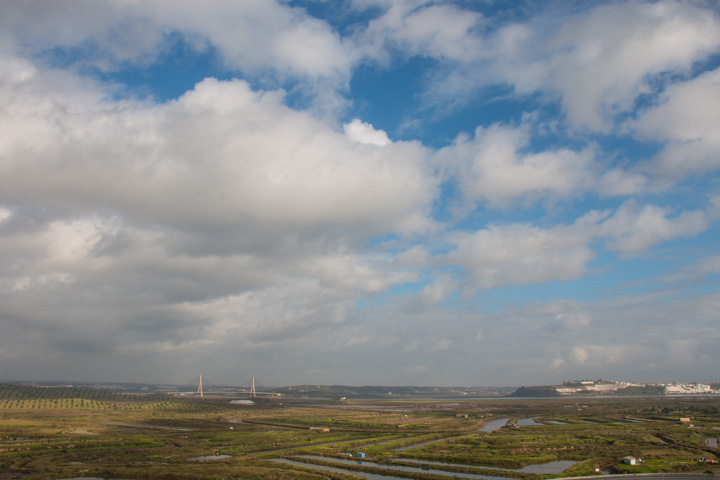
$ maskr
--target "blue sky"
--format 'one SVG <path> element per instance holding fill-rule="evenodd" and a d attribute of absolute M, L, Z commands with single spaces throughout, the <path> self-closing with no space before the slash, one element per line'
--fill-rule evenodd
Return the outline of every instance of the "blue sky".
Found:
<path fill-rule="evenodd" d="M 241 383 L 252 375 L 267 385 L 304 384 L 529 385 L 590 377 L 637 381 L 716 381 L 720 352 L 720 246 L 720 8 L 711 1 L 524 2 L 403 0 L 146 2 L 65 0 L 54 2 L 2 2 L 0 16 L 0 378 L 127 381 L 184 383 L 202 373 L 219 383 Z"/>

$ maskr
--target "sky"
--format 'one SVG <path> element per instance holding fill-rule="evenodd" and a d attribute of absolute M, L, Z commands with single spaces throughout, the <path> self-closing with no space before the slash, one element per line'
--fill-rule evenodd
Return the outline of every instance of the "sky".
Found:
<path fill-rule="evenodd" d="M 717 1 L 606 1 L 246 0 L 242 1 L 12 0 L 0 2 L 0 379 L 139 382 L 185 384 L 202 374 L 217 384 L 240 385 L 253 376 L 264 385 L 335 384 L 366 385 L 515 386 L 598 378 L 639 382 L 720 381 L 720 11 Z"/>

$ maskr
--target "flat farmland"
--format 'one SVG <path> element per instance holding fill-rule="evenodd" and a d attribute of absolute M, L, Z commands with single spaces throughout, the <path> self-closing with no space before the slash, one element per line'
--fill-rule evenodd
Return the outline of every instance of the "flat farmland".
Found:
<path fill-rule="evenodd" d="M 231 405 L 227 399 L 126 395 L 71 388 L 42 388 L 1 385 L 0 390 L 0 478 L 61 479 L 87 477 L 110 479 L 201 479 L 240 478 L 273 479 L 412 478 L 425 479 L 480 478 L 488 480 L 510 478 L 529 479 L 647 473 L 692 473 L 706 478 L 719 477 L 720 397 L 691 397 L 513 399 L 509 398 L 440 400 L 419 397 L 313 402 L 283 397 L 259 401 L 252 405 Z M 638 459 L 635 465 L 627 464 L 626 456 Z"/>

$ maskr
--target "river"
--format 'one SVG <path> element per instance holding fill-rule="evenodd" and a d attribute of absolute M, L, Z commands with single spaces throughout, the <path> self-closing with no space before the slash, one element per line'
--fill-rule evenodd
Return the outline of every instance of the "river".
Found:
<path fill-rule="evenodd" d="M 489 422 L 485 425 L 479 429 L 479 431 L 486 432 L 492 432 L 501 428 L 505 426 L 510 419 L 508 416 L 504 418 L 497 419 Z"/>

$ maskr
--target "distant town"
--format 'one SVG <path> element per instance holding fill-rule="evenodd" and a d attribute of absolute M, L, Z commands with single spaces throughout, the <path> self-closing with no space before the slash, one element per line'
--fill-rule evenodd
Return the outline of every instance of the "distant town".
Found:
<path fill-rule="evenodd" d="M 513 392 L 511 396 L 567 396 L 590 395 L 691 395 L 697 394 L 706 395 L 720 394 L 720 384 L 716 383 L 690 382 L 653 383 L 619 382 L 599 379 L 600 380 L 576 380 L 564 382 L 560 385 L 544 386 L 522 387 Z"/>
<path fill-rule="evenodd" d="M 555 387 L 555 390 L 562 395 L 572 395 L 584 393 L 615 393 L 630 389 L 656 389 L 660 392 L 667 395 L 706 394 L 720 394 L 720 384 L 706 383 L 640 383 L 618 382 L 599 380 L 595 381 L 587 380 L 579 380 L 581 381 L 566 382 L 561 386 Z"/>
<path fill-rule="evenodd" d="M 301 385 L 282 387 L 271 387 L 263 386 L 256 391 L 259 396 L 273 396 L 309 398 L 356 398 L 425 396 L 446 397 L 539 397 L 615 395 L 619 396 L 668 395 L 720 395 L 720 383 L 704 382 L 641 383 L 598 379 L 565 381 L 560 385 L 481 387 L 383 386 L 313 385 Z M 51 388 L 81 388 L 101 390 L 117 393 L 178 395 L 182 396 L 199 394 L 198 384 L 181 385 L 110 382 L 68 382 L 0 380 L 0 383 Z M 233 386 L 205 384 L 205 394 L 216 396 L 239 396 L 255 394 L 255 390 L 248 385 Z"/>

